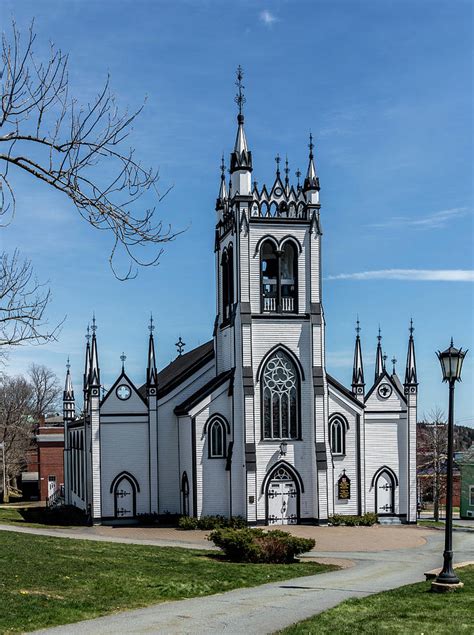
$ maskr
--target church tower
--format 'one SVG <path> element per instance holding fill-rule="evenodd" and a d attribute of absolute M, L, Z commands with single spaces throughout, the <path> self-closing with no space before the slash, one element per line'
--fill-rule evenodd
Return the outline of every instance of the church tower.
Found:
<path fill-rule="evenodd" d="M 290 185 L 289 168 L 286 159 L 283 180 L 280 169 L 281 158 L 277 154 L 275 180 L 271 187 L 251 185 L 252 159 L 244 127 L 242 68 L 237 73 L 237 134 L 230 160 L 230 182 L 227 190 L 223 164 L 221 168 L 221 182 L 216 206 L 217 216 L 215 250 L 216 254 L 217 306 L 214 332 L 217 373 L 234 372 L 233 397 L 234 420 L 241 426 L 234 426 L 234 441 L 232 462 L 232 482 L 237 484 L 233 497 L 233 513 L 245 513 L 250 523 L 265 515 L 266 488 L 280 465 L 296 483 L 302 480 L 301 473 L 306 472 L 305 488 L 298 492 L 298 517 L 316 518 L 324 522 L 332 511 L 332 487 L 328 495 L 328 472 L 332 464 L 327 439 L 327 386 L 325 368 L 324 319 L 321 300 L 320 245 L 321 238 L 319 193 L 320 187 L 314 161 L 314 142 L 310 134 L 308 166 L 303 185 Z M 247 501 L 241 499 L 242 487 L 237 487 L 242 478 L 246 483 Z"/>
<path fill-rule="evenodd" d="M 404 392 L 407 402 L 407 500 L 407 522 L 416 522 L 417 506 L 417 502 L 416 493 L 417 489 L 416 470 L 416 445 L 417 423 L 417 407 L 418 385 L 415 355 L 413 320 L 410 320 L 408 349 L 404 385 Z"/>

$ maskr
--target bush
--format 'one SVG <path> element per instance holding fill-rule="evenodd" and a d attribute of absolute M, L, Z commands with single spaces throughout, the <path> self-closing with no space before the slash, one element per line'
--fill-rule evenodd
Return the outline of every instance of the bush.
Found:
<path fill-rule="evenodd" d="M 24 508 L 20 509 L 20 513 L 26 522 L 31 522 L 40 524 L 65 526 L 84 525 L 88 525 L 88 519 L 86 514 L 83 510 L 71 505 L 65 505 L 61 506 L 48 508 L 41 507 Z"/>
<path fill-rule="evenodd" d="M 295 557 L 312 549 L 315 545 L 315 541 L 311 539 L 298 538 L 280 530 L 265 531 L 261 529 L 243 528 L 245 529 L 223 528 L 215 530 L 210 534 L 209 539 L 224 552 L 226 558 L 234 562 L 287 564 L 295 562 Z"/>
<path fill-rule="evenodd" d="M 181 516 L 178 521 L 178 525 L 181 529 L 188 530 L 196 529 L 209 530 L 228 527 L 233 528 L 241 528 L 246 527 L 246 521 L 242 516 L 237 516 L 229 518 L 219 515 L 213 516 L 202 516 L 200 519 L 187 516 Z"/>
<path fill-rule="evenodd" d="M 159 521 L 159 516 L 156 512 L 154 513 L 143 513 L 137 514 L 137 518 L 141 524 L 150 525 L 157 524 Z"/>
<path fill-rule="evenodd" d="M 378 519 L 377 514 L 373 513 L 367 513 L 361 516 L 353 515 L 334 515 L 328 518 L 329 523 L 333 526 L 338 526 L 342 525 L 349 526 L 371 526 L 377 523 Z"/>

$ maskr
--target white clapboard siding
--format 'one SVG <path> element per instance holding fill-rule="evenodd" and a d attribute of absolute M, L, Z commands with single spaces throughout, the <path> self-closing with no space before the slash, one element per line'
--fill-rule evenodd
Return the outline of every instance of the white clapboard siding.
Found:
<path fill-rule="evenodd" d="M 121 413 L 126 414 L 148 414 L 148 408 L 132 383 L 124 376 L 119 379 L 117 385 L 108 391 L 101 405 L 101 415 L 108 414 L 117 414 Z M 123 385 L 127 386 L 131 389 L 131 394 L 129 398 L 125 400 L 118 399 L 117 392 L 118 387 Z"/>

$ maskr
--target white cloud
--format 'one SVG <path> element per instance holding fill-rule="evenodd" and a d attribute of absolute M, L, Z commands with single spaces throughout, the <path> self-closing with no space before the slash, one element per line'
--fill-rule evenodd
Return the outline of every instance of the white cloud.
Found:
<path fill-rule="evenodd" d="M 329 280 L 400 280 L 414 281 L 459 282 L 474 282 L 474 270 L 436 270 L 414 269 L 388 269 L 386 270 L 377 270 L 343 274 L 331 275 L 326 278 Z"/>
<path fill-rule="evenodd" d="M 384 221 L 377 223 L 370 224 L 369 227 L 376 228 L 399 227 L 409 227 L 421 229 L 435 229 L 444 227 L 454 219 L 466 215 L 469 211 L 467 207 L 457 207 L 438 211 L 428 215 L 418 218 L 411 216 L 395 216 Z"/>
<path fill-rule="evenodd" d="M 260 13 L 259 17 L 260 19 L 265 25 L 270 27 L 275 23 L 279 21 L 278 18 L 269 11 L 265 9 Z"/>
<path fill-rule="evenodd" d="M 328 366 L 335 368 L 345 368 L 353 366 L 353 352 L 349 351 L 330 351 L 326 353 L 326 359 Z"/>

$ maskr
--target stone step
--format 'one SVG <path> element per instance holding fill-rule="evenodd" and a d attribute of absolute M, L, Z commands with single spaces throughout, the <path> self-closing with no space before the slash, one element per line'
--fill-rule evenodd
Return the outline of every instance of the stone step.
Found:
<path fill-rule="evenodd" d="M 396 516 L 387 516 L 385 517 L 379 517 L 378 520 L 379 524 L 384 525 L 400 525 L 402 524 L 400 518 Z"/>

